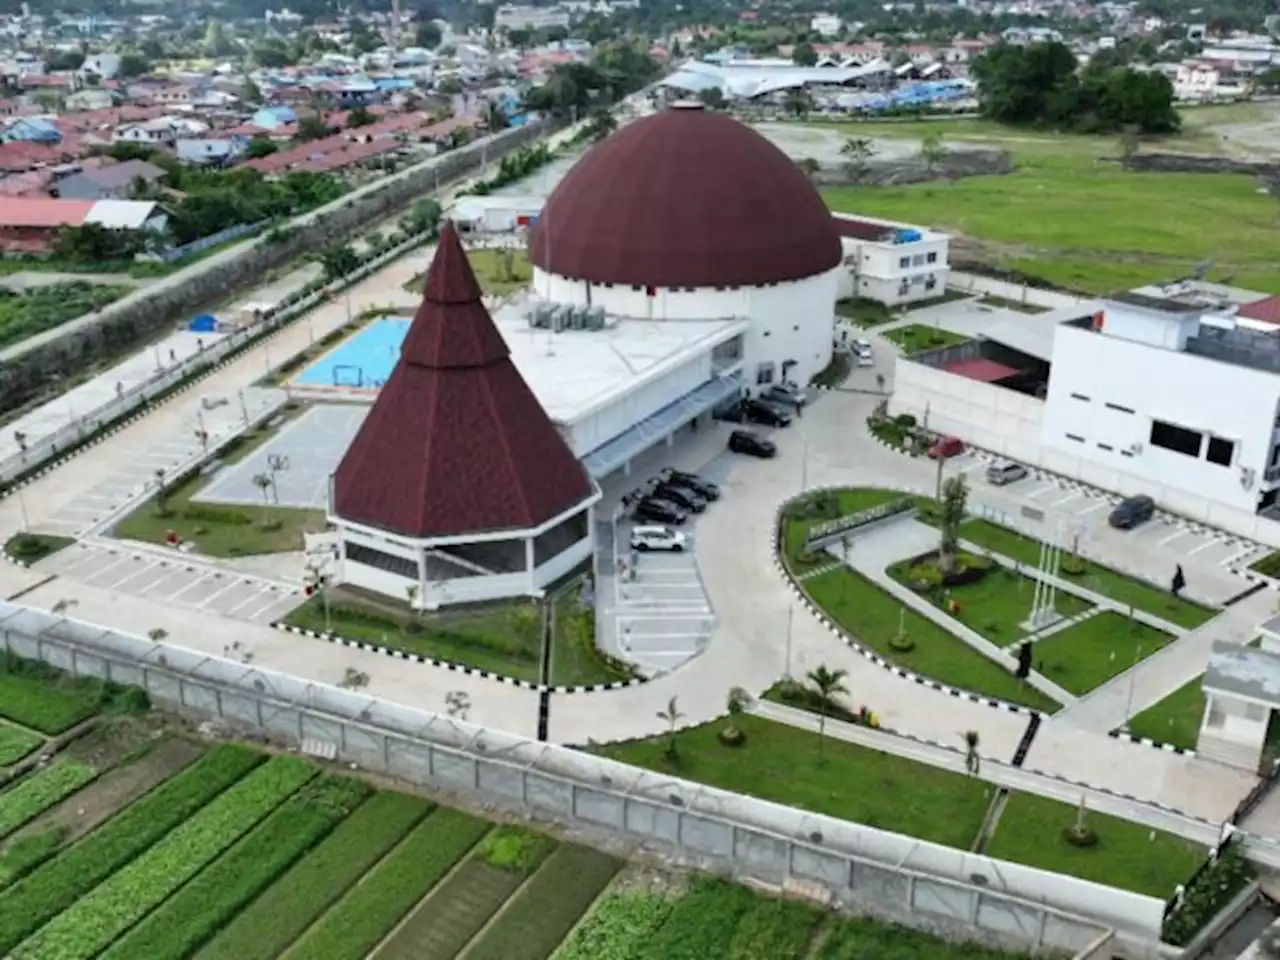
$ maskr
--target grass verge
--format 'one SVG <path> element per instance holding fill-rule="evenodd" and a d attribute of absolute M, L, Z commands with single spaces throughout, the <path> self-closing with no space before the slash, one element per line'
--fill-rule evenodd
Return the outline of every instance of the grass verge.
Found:
<path fill-rule="evenodd" d="M 11 724 L 0 722 L 0 767 L 9 766 L 26 757 L 45 742 L 43 738 L 33 732 Z"/>
<path fill-rule="evenodd" d="M 883 331 L 882 336 L 901 347 L 907 355 L 959 345 L 968 342 L 970 338 L 936 327 L 919 324 L 910 324 Z"/>
<path fill-rule="evenodd" d="M 1171 636 L 1113 611 L 1104 611 L 1035 641 L 1033 649 L 1035 669 L 1041 674 L 1077 696 L 1082 696 L 1134 666 L 1172 641 Z"/>
<path fill-rule="evenodd" d="M 3 551 L 12 558 L 28 565 L 32 565 L 54 554 L 75 542 L 73 538 L 23 532 L 10 537 L 3 546 Z"/>
<path fill-rule="evenodd" d="M 1161 700 L 1130 718 L 1127 727 L 1131 736 L 1142 737 L 1190 751 L 1195 750 L 1205 709 L 1205 697 L 1201 685 L 1202 677 L 1197 677 Z"/>

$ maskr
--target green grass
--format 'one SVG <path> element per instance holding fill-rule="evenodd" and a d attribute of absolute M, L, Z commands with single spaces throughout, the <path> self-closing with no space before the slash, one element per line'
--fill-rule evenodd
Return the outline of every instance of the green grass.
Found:
<path fill-rule="evenodd" d="M 831 360 L 828 365 L 812 377 L 810 386 L 833 388 L 839 387 L 847 378 L 853 368 L 853 364 L 850 354 L 843 350 L 833 351 Z"/>
<path fill-rule="evenodd" d="M 836 509 L 833 516 L 809 517 L 798 513 L 803 504 L 797 503 L 789 506 L 787 515 L 783 521 L 782 543 L 783 555 L 789 569 L 798 574 L 831 563 L 831 558 L 824 553 L 817 557 L 810 559 L 804 556 L 808 533 L 812 526 L 840 517 L 856 514 L 903 498 L 905 494 L 897 491 L 867 488 L 844 488 L 834 492 Z"/>
<path fill-rule="evenodd" d="M 492 296 L 506 296 L 528 285 L 532 278 L 532 269 L 526 250 L 515 250 L 511 263 L 512 269 L 509 276 L 500 269 L 499 251 L 491 249 L 473 249 L 466 252 L 483 293 Z M 422 294 L 425 277 L 425 273 L 414 277 L 404 284 L 404 290 L 414 294 Z"/>
<path fill-rule="evenodd" d="M 1016 677 L 1001 665 L 985 657 L 943 628 L 903 605 L 857 572 L 844 568 L 838 568 L 804 581 L 802 585 L 817 605 L 859 642 L 905 668 L 952 686 L 1047 712 L 1054 712 L 1060 705 Z M 900 624 L 913 647 L 906 651 L 894 650 L 891 644 L 898 635 Z"/>
<path fill-rule="evenodd" d="M 183 960 L 210 938 L 295 861 L 318 842 L 359 805 L 371 789 L 363 781 L 330 774 L 309 785 L 289 800 L 156 910 L 103 953 L 102 960 L 131 960 L 142 957 L 152 960 Z"/>
<path fill-rule="evenodd" d="M 673 902 L 662 894 L 632 889 L 616 889 L 607 892 L 564 942 L 556 956 L 557 960 L 622 960 L 640 955 L 665 921 L 672 910 Z"/>
<path fill-rule="evenodd" d="M 1131 736 L 1142 737 L 1191 751 L 1195 750 L 1205 710 L 1205 698 L 1201 684 L 1203 678 L 1199 676 L 1161 700 L 1130 718 L 1127 727 Z"/>
<path fill-rule="evenodd" d="M 666 921 L 649 942 L 644 952 L 634 956 L 634 960 L 728 960 L 731 943 L 740 922 L 756 903 L 753 895 L 745 889 L 719 880 L 699 879 L 692 889 L 676 902 Z"/>
<path fill-rule="evenodd" d="M 170 485 L 162 504 L 153 497 L 117 523 L 112 532 L 116 538 L 164 545 L 171 530 L 183 541 L 191 543 L 199 554 L 226 558 L 303 550 L 305 533 L 316 533 L 325 529 L 326 521 L 322 511 L 272 506 L 234 506 L 193 502 L 192 498 L 203 488 L 208 479 L 197 472 Z"/>
<path fill-rule="evenodd" d="M 0 838 L 6 837 L 93 780 L 99 772 L 94 766 L 71 757 L 60 757 L 53 762 L 21 779 L 0 793 Z"/>
<path fill-rule="evenodd" d="M 455 810 L 443 809 L 432 814 L 310 929 L 289 954 L 290 960 L 362 960 L 391 930 L 396 924 L 480 839 L 490 824 Z"/>
<path fill-rule="evenodd" d="M 1174 597 L 1165 589 L 1111 569 L 1088 559 L 1082 559 L 1083 574 L 1068 577 L 1072 583 L 1104 595 L 1121 604 L 1134 607 L 1187 629 L 1194 629 L 1216 616 L 1218 612 L 1183 598 Z M 975 519 L 963 523 L 961 530 L 962 538 L 1019 563 L 1034 566 L 1038 565 L 1041 546 L 1039 541 L 982 519 Z"/>
<path fill-rule="evenodd" d="M 931 350 L 946 348 L 969 342 L 970 338 L 936 327 L 920 324 L 910 324 L 883 331 L 882 336 L 898 345 L 909 355 Z"/>
<path fill-rule="evenodd" d="M 1184 883 L 1208 853 L 1204 847 L 1175 836 L 1105 814 L 1086 812 L 1086 825 L 1097 834 L 1098 843 L 1091 847 L 1075 847 L 1064 839 L 1061 832 L 1075 823 L 1076 811 L 1072 805 L 1032 795 L 1013 794 L 985 851 L 990 856 L 1057 872 L 1159 898 L 1170 897 L 1176 884 Z"/>
<path fill-rule="evenodd" d="M 596 625 L 595 610 L 580 603 L 579 583 L 574 583 L 556 596 L 553 606 L 553 626 L 550 671 L 550 683 L 554 685 L 603 684 L 630 679 L 636 674 L 627 664 L 607 658 L 599 650 L 596 644 Z"/>
<path fill-rule="evenodd" d="M 665 737 L 608 745 L 600 749 L 611 758 L 721 788 L 968 850 L 985 815 L 991 788 L 979 780 L 827 737 L 824 763 L 818 763 L 818 738 L 814 733 L 746 714 L 735 723 L 748 736 L 744 745 L 727 748 L 716 738 L 724 723 L 715 722 L 688 729 L 679 735 L 679 761 L 673 764 L 664 755 Z"/>
<path fill-rule="evenodd" d="M 4 553 L 28 565 L 36 563 L 72 544 L 76 541 L 72 538 L 33 533 L 19 533 L 9 538 L 3 546 Z"/>
<path fill-rule="evenodd" d="M 980 580 L 974 583 L 946 588 L 945 597 L 941 594 L 921 594 L 940 608 L 944 602 L 954 601 L 959 604 L 958 612 L 948 614 L 994 643 L 1005 647 L 1025 639 L 1027 633 L 1022 626 L 1030 612 L 1035 583 L 1030 578 L 996 565 Z M 1091 608 L 1091 603 L 1060 591 L 1056 599 L 1056 610 L 1066 617 L 1075 616 Z M 887 571 L 895 580 L 910 588 L 909 565 L 904 562 L 891 566 Z"/>
<path fill-rule="evenodd" d="M 5 347 L 53 329 L 81 316 L 99 310 L 133 291 L 133 286 L 90 283 L 85 281 L 70 281 L 38 286 L 17 293 L 6 287 L 0 289 L 0 347 Z"/>
<path fill-rule="evenodd" d="M 8 723 L 0 722 L 0 766 L 9 766 L 26 757 L 44 743 L 44 739 L 37 734 Z"/>
<path fill-rule="evenodd" d="M 823 916 L 822 911 L 807 903 L 777 899 L 761 899 L 756 902 L 740 920 L 729 946 L 729 960 L 773 960 L 777 958 L 799 958 L 805 956 L 806 948 Z"/>
<path fill-rule="evenodd" d="M 1267 554 L 1251 563 L 1249 569 L 1268 577 L 1280 579 L 1280 551 L 1276 551 Z"/>
<path fill-rule="evenodd" d="M 811 960 L 1027 960 L 1027 954 L 995 950 L 971 943 L 946 940 L 918 931 L 864 918 L 839 920 L 820 949 L 811 956 Z"/>
<path fill-rule="evenodd" d="M 0 852 L 0 888 L 7 887 L 17 879 L 27 874 L 54 855 L 60 848 L 70 831 L 67 826 L 52 826 L 18 834 L 5 843 Z"/>
<path fill-rule="evenodd" d="M 1077 696 L 1083 696 L 1167 645 L 1173 638 L 1169 635 L 1113 611 L 1105 611 L 1053 633 L 1034 644 L 1033 655 L 1036 671 Z"/>
<path fill-rule="evenodd" d="M 88 687 L 69 683 L 52 686 L 46 675 L 11 672 L 0 665 L 0 716 L 24 726 L 48 735 L 58 735 L 94 715 L 98 708 L 98 696 Z"/>
<path fill-rule="evenodd" d="M 621 861 L 592 849 L 566 844 L 555 851 L 468 950 L 468 960 L 545 960 L 553 954 L 560 943 L 591 904 L 609 883 L 622 865 Z"/>
<path fill-rule="evenodd" d="M 1011 175 L 967 178 L 947 185 L 935 183 L 875 188 L 834 188 L 823 192 L 831 209 L 933 226 L 994 244 L 986 259 L 1060 284 L 1065 278 L 1054 263 L 1070 263 L 1079 280 L 1061 284 L 1088 293 L 1101 293 L 1188 274 L 1188 266 L 1203 259 L 1216 261 L 1215 276 L 1248 276 L 1257 289 L 1269 293 L 1280 292 L 1275 238 L 1280 227 L 1280 206 L 1259 202 L 1255 178 L 1237 174 L 1125 173 L 1115 164 L 1098 164 L 1096 157 L 1116 155 L 1115 139 L 1048 135 L 963 123 L 955 127 L 956 135 L 976 144 L 1009 148 L 1018 167 Z M 910 125 L 884 125 L 896 136 L 920 136 Z M 1094 275 L 1081 268 L 1096 265 Z"/>
<path fill-rule="evenodd" d="M 0 899 L 0 954 L 6 954 L 28 935 L 65 910 L 193 816 L 218 795 L 262 763 L 264 756 L 240 746 L 224 745 L 214 749 L 128 807 L 86 837 L 11 886 Z"/>
<path fill-rule="evenodd" d="M 860 327 L 869 328 L 892 321 L 896 318 L 890 308 L 880 302 L 860 297 L 854 297 L 837 301 L 835 309 L 838 316 L 852 321 Z"/>
<path fill-rule="evenodd" d="M 362 804 L 316 847 L 256 899 L 195 956 L 196 960 L 276 960 L 294 941 L 434 808 L 428 802 L 405 794 L 379 793 Z"/>

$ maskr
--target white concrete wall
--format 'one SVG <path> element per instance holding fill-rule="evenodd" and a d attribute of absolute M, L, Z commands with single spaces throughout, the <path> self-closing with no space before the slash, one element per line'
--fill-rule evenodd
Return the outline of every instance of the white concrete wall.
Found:
<path fill-rule="evenodd" d="M 603 307 L 609 314 L 643 319 L 698 320 L 749 318 L 753 321 L 744 336 L 744 368 L 749 386 L 755 384 L 758 364 L 772 362 L 779 371 L 784 360 L 796 360 L 792 378 L 803 385 L 830 362 L 837 286 L 843 267 L 836 267 L 824 274 L 797 281 L 762 287 L 675 289 L 658 287 L 651 298 L 641 286 L 591 284 L 549 274 L 534 268 L 532 287 L 540 296 L 557 303 Z"/>
<path fill-rule="evenodd" d="M 950 286 L 977 294 L 990 294 L 1019 302 L 1025 302 L 1053 309 L 1065 309 L 1080 306 L 1085 314 L 1097 302 L 1090 298 L 1083 298 L 1063 293 L 1041 289 L 1027 285 L 1007 282 L 959 271 L 952 271 L 950 275 Z"/>
<path fill-rule="evenodd" d="M 586 415 L 566 428 L 567 439 L 576 455 L 582 457 L 635 426 L 653 414 L 710 380 L 713 376 L 711 355 L 709 351 L 629 392 L 595 412 Z"/>
<path fill-rule="evenodd" d="M 1129 473 L 1164 507 L 1184 512 L 1165 500 L 1173 490 L 1180 504 L 1192 498 L 1250 514 L 1255 513 L 1272 447 L 1280 395 L 1280 376 L 1069 326 L 1059 326 L 1056 333 L 1042 439 L 1045 446 L 1066 457 L 1094 463 L 1101 469 Z M 1204 433 L 1198 458 L 1153 445 L 1149 440 L 1153 418 Z M 1226 466 L 1207 461 L 1205 453 L 1210 435 L 1235 442 L 1233 462 Z M 1252 484 L 1241 482 L 1252 471 Z"/>

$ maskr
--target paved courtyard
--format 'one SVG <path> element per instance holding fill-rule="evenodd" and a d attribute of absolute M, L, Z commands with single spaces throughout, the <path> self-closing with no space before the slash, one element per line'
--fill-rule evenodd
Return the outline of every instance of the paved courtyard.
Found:
<path fill-rule="evenodd" d="M 263 492 L 254 482 L 254 477 L 263 474 L 274 477 L 272 500 L 281 506 L 324 510 L 327 504 L 329 479 L 371 408 L 367 405 L 343 404 L 319 404 L 279 430 L 277 434 L 242 460 L 221 469 L 193 500 L 211 503 L 261 505 L 264 499 Z"/>

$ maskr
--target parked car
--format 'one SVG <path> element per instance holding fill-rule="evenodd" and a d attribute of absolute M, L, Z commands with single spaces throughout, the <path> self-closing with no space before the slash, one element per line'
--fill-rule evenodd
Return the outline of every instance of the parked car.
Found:
<path fill-rule="evenodd" d="M 965 452 L 965 445 L 960 438 L 953 436 L 942 436 L 928 449 L 928 456 L 932 459 L 947 459 L 961 455 Z"/>
<path fill-rule="evenodd" d="M 779 404 L 769 401 L 756 398 L 748 401 L 746 405 L 746 417 L 749 422 L 776 427 L 785 427 L 791 424 L 793 417 L 792 411 Z"/>
<path fill-rule="evenodd" d="M 633 509 L 632 515 L 634 519 L 651 521 L 657 523 L 683 525 L 687 519 L 687 514 L 676 505 L 668 501 L 650 496 L 646 496 L 637 502 Z"/>
<path fill-rule="evenodd" d="M 869 353 L 863 354 L 856 354 L 856 366 L 862 368 L 869 368 L 875 366 L 875 361 L 873 356 Z"/>
<path fill-rule="evenodd" d="M 858 356 L 872 356 L 872 347 L 869 341 L 860 338 L 856 338 L 850 342 L 850 347 L 853 353 Z"/>
<path fill-rule="evenodd" d="M 633 549 L 643 552 L 655 550 L 674 552 L 681 552 L 686 548 L 687 539 L 684 533 L 672 530 L 668 527 L 647 525 L 634 527 L 630 536 L 630 545 Z"/>
<path fill-rule="evenodd" d="M 986 477 L 989 483 L 996 486 L 1003 486 L 1025 478 L 1030 474 L 1024 465 L 1011 461 L 1007 461 L 1002 463 L 992 464 L 987 468 Z"/>
<path fill-rule="evenodd" d="M 1151 497 L 1144 495 L 1136 495 L 1124 499 L 1112 510 L 1108 518 L 1109 525 L 1115 529 L 1126 530 L 1134 528 L 1151 519 L 1155 511 L 1155 503 Z"/>
<path fill-rule="evenodd" d="M 736 430 L 731 433 L 728 444 L 729 451 L 745 454 L 761 458 L 773 458 L 777 452 L 776 444 L 751 431 L 743 430 Z"/>
<path fill-rule="evenodd" d="M 762 395 L 763 399 L 770 402 L 797 407 L 805 406 L 809 399 L 807 393 L 794 384 L 785 382 L 769 387 Z"/>
<path fill-rule="evenodd" d="M 652 495 L 666 501 L 670 502 L 683 509 L 695 513 L 701 513 L 706 509 L 707 501 L 692 491 L 670 482 L 657 484 L 651 492 Z"/>
<path fill-rule="evenodd" d="M 719 500 L 720 491 L 717 485 L 694 474 L 666 467 L 659 475 L 663 480 L 692 490 L 700 496 L 709 501 Z"/>

